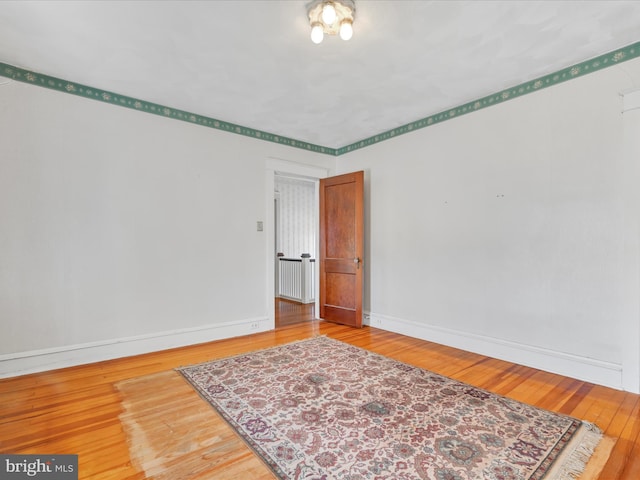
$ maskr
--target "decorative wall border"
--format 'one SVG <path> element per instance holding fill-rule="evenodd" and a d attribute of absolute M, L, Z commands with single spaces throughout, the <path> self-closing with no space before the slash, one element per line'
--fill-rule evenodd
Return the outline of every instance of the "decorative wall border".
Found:
<path fill-rule="evenodd" d="M 8 77 L 16 81 L 30 84 L 94 100 L 186 122 L 266 141 L 323 154 L 336 155 L 336 149 L 317 145 L 279 135 L 250 128 L 209 117 L 165 106 L 139 99 L 92 87 L 70 81 L 24 69 L 0 62 L 0 76 Z"/>
<path fill-rule="evenodd" d="M 640 56 L 640 42 L 635 43 L 561 70 L 506 89 L 493 94 L 435 114 L 384 132 L 337 149 L 336 154 L 338 156 L 423 128 L 433 125 L 470 113 L 553 86 L 558 84 L 632 59 Z"/>
<path fill-rule="evenodd" d="M 318 153 L 338 156 L 433 125 L 547 88 L 635 58 L 640 57 L 640 41 L 627 46 L 549 74 L 464 104 L 389 130 L 339 148 L 326 147 L 266 132 L 154 103 L 31 71 L 0 62 L 0 75 L 21 82 L 39 86 L 115 105 L 245 136 Z"/>

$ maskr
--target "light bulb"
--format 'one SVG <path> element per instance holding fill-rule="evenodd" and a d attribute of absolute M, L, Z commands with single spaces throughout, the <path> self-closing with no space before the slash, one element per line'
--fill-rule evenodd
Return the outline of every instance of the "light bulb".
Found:
<path fill-rule="evenodd" d="M 341 24 L 339 33 L 341 38 L 346 41 L 352 38 L 353 35 L 353 31 L 352 22 L 348 20 L 344 20 Z"/>
<path fill-rule="evenodd" d="M 316 44 L 320 44 L 323 40 L 324 35 L 322 26 L 320 24 L 316 23 L 316 24 L 312 26 L 311 33 L 311 38 L 312 42 Z"/>
<path fill-rule="evenodd" d="M 325 24 L 329 26 L 333 25 L 336 19 L 336 12 L 335 8 L 332 3 L 327 3 L 323 6 L 322 13 L 322 19 Z"/>

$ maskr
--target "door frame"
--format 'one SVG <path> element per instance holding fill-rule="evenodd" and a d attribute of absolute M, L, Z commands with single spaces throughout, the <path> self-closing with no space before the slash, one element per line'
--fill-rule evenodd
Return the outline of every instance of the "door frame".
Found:
<path fill-rule="evenodd" d="M 316 202 L 317 205 L 319 200 L 319 179 L 329 177 L 333 169 L 317 166 L 309 165 L 273 157 L 267 157 L 265 168 L 265 211 L 264 232 L 266 236 L 266 303 L 267 309 L 266 316 L 270 330 L 275 329 L 275 264 L 274 260 L 275 244 L 275 216 L 274 211 L 275 191 L 275 174 L 302 177 L 314 181 Z M 316 269 L 315 290 L 315 313 L 319 315 L 319 269 Z M 314 222 L 316 226 L 316 257 L 319 250 L 319 211 L 316 207 Z"/>

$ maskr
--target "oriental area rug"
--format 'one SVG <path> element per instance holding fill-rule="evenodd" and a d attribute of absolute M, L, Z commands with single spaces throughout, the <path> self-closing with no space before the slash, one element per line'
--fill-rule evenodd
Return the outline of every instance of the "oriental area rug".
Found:
<path fill-rule="evenodd" d="M 595 425 L 527 405 L 327 337 L 316 338 L 178 369 L 203 398 L 229 423 L 279 479 L 345 480 L 382 479 L 485 480 L 540 480 L 577 478 L 602 436 Z"/>

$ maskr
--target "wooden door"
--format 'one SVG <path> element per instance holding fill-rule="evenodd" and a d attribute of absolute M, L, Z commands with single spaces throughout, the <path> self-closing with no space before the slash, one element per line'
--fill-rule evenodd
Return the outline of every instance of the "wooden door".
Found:
<path fill-rule="evenodd" d="M 363 205 L 364 201 L 363 188 L 364 173 L 361 171 L 320 180 L 320 316 L 325 320 L 351 326 L 362 327 L 363 265 L 363 252 L 364 218 Z"/>

